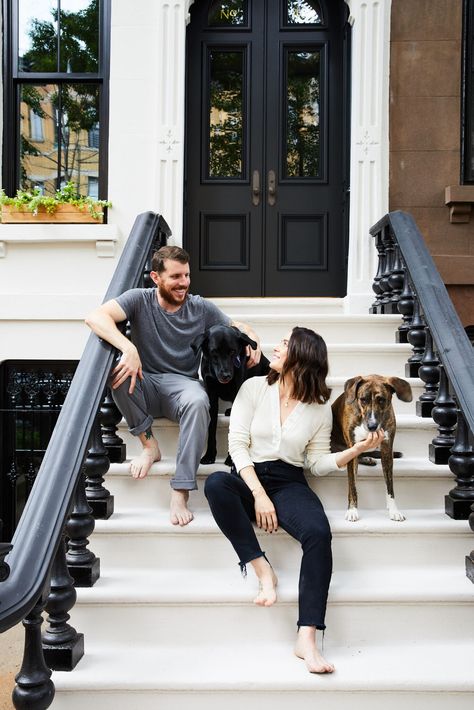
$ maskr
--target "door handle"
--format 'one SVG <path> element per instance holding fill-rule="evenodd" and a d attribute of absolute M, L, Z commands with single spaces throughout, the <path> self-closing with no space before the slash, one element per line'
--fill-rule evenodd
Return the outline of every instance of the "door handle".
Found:
<path fill-rule="evenodd" d="M 268 204 L 272 206 L 276 204 L 276 178 L 275 171 L 270 170 L 268 174 Z"/>
<path fill-rule="evenodd" d="M 254 170 L 252 178 L 252 201 L 253 205 L 258 206 L 260 201 L 260 176 L 258 170 Z"/>

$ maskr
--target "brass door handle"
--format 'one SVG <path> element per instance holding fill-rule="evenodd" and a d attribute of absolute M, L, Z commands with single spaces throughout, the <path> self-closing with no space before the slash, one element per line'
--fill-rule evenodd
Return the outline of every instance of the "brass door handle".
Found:
<path fill-rule="evenodd" d="M 268 204 L 272 206 L 276 204 L 276 178 L 275 171 L 270 170 L 268 174 Z"/>
<path fill-rule="evenodd" d="M 258 206 L 260 201 L 260 176 L 258 170 L 254 170 L 252 178 L 252 201 L 253 205 Z"/>

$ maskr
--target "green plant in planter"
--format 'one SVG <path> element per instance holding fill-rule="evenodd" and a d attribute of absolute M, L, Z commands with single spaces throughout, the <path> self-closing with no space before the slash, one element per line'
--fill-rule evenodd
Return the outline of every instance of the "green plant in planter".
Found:
<path fill-rule="evenodd" d="M 42 195 L 38 188 L 34 188 L 31 191 L 18 189 L 15 197 L 9 197 L 0 189 L 0 205 L 4 205 L 12 207 L 17 210 L 21 210 L 30 212 L 36 216 L 40 207 L 44 208 L 48 214 L 53 214 L 61 204 L 70 204 L 84 210 L 86 209 L 93 218 L 99 220 L 102 214 L 101 208 L 113 206 L 110 202 L 105 200 L 97 200 L 89 196 L 82 196 L 77 194 L 75 186 L 73 182 L 68 182 L 65 186 L 55 192 L 55 196 L 50 196 Z"/>

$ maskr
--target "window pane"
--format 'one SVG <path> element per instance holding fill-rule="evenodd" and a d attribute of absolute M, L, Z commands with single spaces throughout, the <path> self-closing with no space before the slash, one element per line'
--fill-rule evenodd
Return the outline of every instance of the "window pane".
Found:
<path fill-rule="evenodd" d="M 222 26 L 247 25 L 247 3 L 243 0 L 213 0 L 210 5 L 208 16 L 208 26 Z"/>
<path fill-rule="evenodd" d="M 243 51 L 222 51 L 210 50 L 210 96 L 209 119 L 209 160 L 208 173 L 210 177 L 242 177 L 243 163 Z"/>
<path fill-rule="evenodd" d="M 60 41 L 58 45 L 58 0 L 19 0 L 19 71 L 46 72 L 88 72 L 97 73 L 99 69 L 98 61 L 99 53 L 99 0 L 61 0 L 59 18 L 59 33 Z"/>
<path fill-rule="evenodd" d="M 86 72 L 97 73 L 99 69 L 99 0 L 61 0 L 60 27 L 60 72 Z"/>
<path fill-rule="evenodd" d="M 286 159 L 286 177 L 318 177 L 320 168 L 320 117 L 319 113 L 320 99 L 320 52 L 291 51 L 287 53 L 287 90 L 286 135 L 287 146 Z"/>
<path fill-rule="evenodd" d="M 323 18 L 319 0 L 288 0 L 287 5 L 287 20 L 288 24 L 321 24 Z"/>
<path fill-rule="evenodd" d="M 48 72 L 56 72 L 58 68 L 57 55 L 57 0 L 19 0 L 19 35 L 18 39 L 19 45 L 19 71 Z"/>
<path fill-rule="evenodd" d="M 99 155 L 98 147 L 90 144 L 89 135 L 92 130 L 98 136 L 99 94 L 99 85 L 65 85 L 61 86 L 48 84 L 40 86 L 21 85 L 21 136 L 20 155 L 21 187 L 28 190 L 41 183 L 46 194 L 53 194 L 58 187 L 69 181 L 74 181 L 78 193 L 87 195 L 89 190 L 89 177 L 98 177 Z M 35 143 L 30 136 L 28 128 L 28 116 L 32 110 L 42 121 L 44 136 L 43 142 Z"/>

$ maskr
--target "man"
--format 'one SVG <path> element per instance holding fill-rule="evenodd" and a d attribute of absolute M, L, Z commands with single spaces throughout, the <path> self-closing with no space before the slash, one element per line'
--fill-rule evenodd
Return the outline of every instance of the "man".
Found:
<path fill-rule="evenodd" d="M 180 429 L 175 474 L 172 480 L 170 515 L 172 524 L 184 526 L 194 518 L 188 507 L 189 491 L 196 489 L 196 474 L 206 441 L 209 419 L 209 404 L 206 392 L 198 378 L 199 358 L 190 347 L 192 340 L 214 324 L 234 325 L 259 343 L 257 336 L 246 324 L 231 321 L 212 303 L 198 296 L 188 294 L 190 283 L 189 255 L 180 247 L 164 246 L 153 255 L 151 277 L 157 289 L 132 289 L 100 306 L 86 318 L 87 325 L 100 337 L 121 351 L 122 355 L 118 364 L 112 372 L 112 392 L 116 403 L 127 422 L 131 433 L 139 438 L 142 446 L 142 452 L 131 461 L 131 474 L 135 479 L 145 478 L 154 462 L 161 460 L 161 451 L 152 431 L 153 418 L 162 416 L 179 423 Z M 131 342 L 120 331 L 116 324 L 129 319 L 131 330 Z M 249 349 L 249 368 L 259 362 L 261 353 L 259 344 L 255 351 Z"/>

